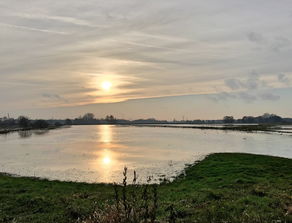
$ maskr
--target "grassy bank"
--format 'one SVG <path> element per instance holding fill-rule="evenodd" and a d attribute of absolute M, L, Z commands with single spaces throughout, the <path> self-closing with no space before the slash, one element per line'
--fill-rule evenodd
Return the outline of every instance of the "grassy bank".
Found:
<path fill-rule="evenodd" d="M 291 216 L 285 216 L 286 208 L 292 205 L 292 160 L 283 158 L 245 154 L 220 153 L 211 155 L 199 163 L 186 169 L 186 175 L 178 177 L 174 182 L 158 185 L 158 219 L 167 219 L 169 215 L 169 207 L 173 206 L 176 222 L 271 222 L 275 221 L 282 222 L 292 222 Z M 114 194 L 113 185 L 76 183 L 41 180 L 29 178 L 16 178 L 1 174 L 0 179 L 0 222 L 59 222 L 75 222 L 77 218 L 85 218 L 92 214 L 97 207 L 103 209 L 105 204 L 114 200 Z"/>

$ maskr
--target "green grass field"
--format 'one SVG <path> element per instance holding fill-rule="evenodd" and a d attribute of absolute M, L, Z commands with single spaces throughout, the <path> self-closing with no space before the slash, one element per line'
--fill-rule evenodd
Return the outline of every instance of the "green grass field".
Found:
<path fill-rule="evenodd" d="M 172 205 L 174 209 L 176 222 L 244 222 L 248 223 L 257 222 L 292 222 L 292 215 L 285 216 L 286 208 L 292 205 L 292 160 L 283 158 L 258 155 L 231 153 L 211 154 L 205 159 L 197 164 L 186 168 L 186 176 L 180 175 L 173 183 L 164 183 L 158 186 L 158 219 L 162 222 L 167 222 L 168 214 L 168 207 Z M 78 218 L 85 219 L 93 213 L 96 208 L 102 209 L 104 205 L 114 200 L 114 192 L 113 185 L 76 183 L 42 180 L 30 178 L 6 176 L 2 174 L 0 178 L 0 222 L 24 222 L 33 223 L 37 222 L 50 223 L 75 222 Z"/>

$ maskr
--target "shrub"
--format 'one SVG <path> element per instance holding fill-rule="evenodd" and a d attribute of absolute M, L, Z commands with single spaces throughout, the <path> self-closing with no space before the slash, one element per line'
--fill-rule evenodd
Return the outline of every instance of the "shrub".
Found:
<path fill-rule="evenodd" d="M 29 127 L 30 123 L 30 121 L 27 117 L 23 116 L 20 116 L 18 119 L 18 125 L 21 127 L 25 128 Z"/>
<path fill-rule="evenodd" d="M 114 202 L 109 202 L 102 208 L 98 208 L 91 216 L 86 219 L 82 220 L 78 220 L 78 222 L 85 223 L 132 223 L 149 222 L 153 223 L 157 222 L 158 197 L 157 190 L 157 184 L 149 185 L 151 178 L 148 178 L 148 184 L 142 186 L 137 184 L 137 175 L 134 170 L 134 175 L 132 185 L 127 185 L 127 169 L 125 166 L 124 170 L 123 175 L 124 176 L 122 185 L 114 184 Z"/>
<path fill-rule="evenodd" d="M 44 120 L 36 120 L 35 122 L 34 120 L 33 127 L 36 128 L 41 129 L 48 128 L 49 125 L 48 122 L 47 122 Z"/>

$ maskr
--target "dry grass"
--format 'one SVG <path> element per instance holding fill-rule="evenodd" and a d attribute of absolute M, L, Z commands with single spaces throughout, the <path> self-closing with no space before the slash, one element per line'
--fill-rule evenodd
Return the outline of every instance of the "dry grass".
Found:
<path fill-rule="evenodd" d="M 123 173 L 123 181 L 121 185 L 114 184 L 114 203 L 109 202 L 102 208 L 97 208 L 91 216 L 86 219 L 82 220 L 78 220 L 78 222 L 85 223 L 154 223 L 159 222 L 157 219 L 158 201 L 157 184 L 150 185 L 151 178 L 149 177 L 146 185 L 142 186 L 137 183 L 137 175 L 135 170 L 134 173 L 132 184 L 128 185 L 127 169 L 125 166 Z"/>

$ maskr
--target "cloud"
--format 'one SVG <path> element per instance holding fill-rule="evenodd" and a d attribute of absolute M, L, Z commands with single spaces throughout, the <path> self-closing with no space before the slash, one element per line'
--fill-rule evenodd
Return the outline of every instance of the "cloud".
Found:
<path fill-rule="evenodd" d="M 289 78 L 284 74 L 279 74 L 278 77 L 278 81 L 285 84 L 289 84 L 290 82 Z"/>
<path fill-rule="evenodd" d="M 67 23 L 80 26 L 93 27 L 91 28 L 98 27 L 106 27 L 104 26 L 100 26 L 93 24 L 88 21 L 72 17 L 60 16 L 53 16 L 42 14 L 36 14 L 20 13 L 18 14 L 16 13 L 11 15 L 25 19 L 29 19 L 44 20 L 52 20 L 58 22 Z"/>
<path fill-rule="evenodd" d="M 46 106 L 39 98 L 45 92 L 52 93 L 41 97 L 42 99 L 60 106 L 64 104 L 60 97 L 66 97 L 70 105 L 89 103 L 96 103 L 100 99 L 107 100 L 111 97 L 126 100 L 138 98 L 162 97 L 168 95 L 205 94 L 216 93 L 215 86 L 225 92 L 216 97 L 216 100 L 236 100 L 242 102 L 254 100 L 253 96 L 262 99 L 255 91 L 269 87 L 265 84 L 274 81 L 282 88 L 286 77 L 279 77 L 278 81 L 271 77 L 284 71 L 288 76 L 292 71 L 291 58 L 290 41 L 292 31 L 285 15 L 290 13 L 292 2 L 286 1 L 285 6 L 274 1 L 266 1 L 264 7 L 256 2 L 230 4 L 230 0 L 214 1 L 169 0 L 141 1 L 133 0 L 115 1 L 87 0 L 89 1 L 72 0 L 57 1 L 53 4 L 48 0 L 33 0 L 29 1 L 9 0 L 0 2 L 0 95 L 6 95 L 0 98 L 0 103 L 5 104 L 7 100 L 18 102 L 18 106 Z M 117 90 L 110 96 L 104 95 L 98 91 L 97 80 L 109 78 L 117 84 Z M 260 73 L 249 74 L 252 68 Z M 249 93 L 240 95 L 231 91 Z M 29 103 L 35 98 L 34 103 Z"/>
<path fill-rule="evenodd" d="M 250 40 L 252 42 L 258 43 L 262 43 L 264 41 L 264 37 L 259 33 L 253 32 L 249 32 L 247 35 L 248 40 Z"/>
<path fill-rule="evenodd" d="M 264 82 L 260 80 L 259 75 L 257 72 L 253 71 L 250 76 L 244 84 L 243 82 L 243 86 L 248 89 L 251 90 L 257 89 L 263 85 L 264 85 Z"/>
<path fill-rule="evenodd" d="M 268 86 L 265 81 L 261 79 L 260 75 L 255 71 L 252 71 L 247 79 L 228 79 L 224 80 L 226 86 L 233 91 L 238 91 L 236 92 L 230 92 L 229 95 L 233 94 L 237 99 L 240 99 L 246 102 L 250 103 L 260 99 L 264 100 L 275 101 L 280 99 L 280 96 L 267 92 L 262 93 L 260 92 L 264 89 L 269 89 Z M 283 74 L 281 74 L 277 76 L 279 81 L 282 82 L 288 82 L 288 78 Z M 218 97 L 216 98 L 219 100 L 222 98 Z"/>
<path fill-rule="evenodd" d="M 245 92 L 221 92 L 217 94 L 208 95 L 208 98 L 211 100 L 218 102 L 222 101 L 233 100 L 235 99 L 243 101 L 247 103 L 252 103 L 256 101 L 262 100 L 271 101 L 276 101 L 280 99 L 280 96 L 272 93 L 270 92 L 256 92 L 250 93 L 252 92 L 243 91 Z"/>
<path fill-rule="evenodd" d="M 273 52 L 279 52 L 286 49 L 291 45 L 291 41 L 287 38 L 284 36 L 274 36 L 270 34 L 270 35 L 265 38 L 264 37 L 262 34 L 255 32 L 249 32 L 247 35 L 248 40 L 254 43 L 259 44 L 260 44 L 266 48 L 264 49 L 270 50 Z"/>
<path fill-rule="evenodd" d="M 44 93 L 43 92 L 42 97 L 52 100 L 57 100 L 68 101 L 66 99 L 57 94 L 49 93 Z"/>
<path fill-rule="evenodd" d="M 228 86 L 230 89 L 235 90 L 240 89 L 242 86 L 242 82 L 238 79 L 232 79 L 234 78 L 230 79 L 224 80 L 227 87 Z"/>
<path fill-rule="evenodd" d="M 290 40 L 284 37 L 279 37 L 275 38 L 275 39 L 271 45 L 271 49 L 276 52 L 279 52 L 284 49 L 288 48 L 291 44 Z"/>
<path fill-rule="evenodd" d="M 213 101 L 217 102 L 221 101 L 225 101 L 229 99 L 236 99 L 237 97 L 237 95 L 235 94 L 230 93 L 226 92 L 219 92 L 221 93 L 207 95 L 207 98 Z"/>
<path fill-rule="evenodd" d="M 237 79 L 233 78 L 224 80 L 226 86 L 232 90 L 240 90 L 238 89 L 245 90 L 255 90 L 266 86 L 266 82 L 260 79 L 260 75 L 255 71 L 252 71 L 247 79 Z"/>
<path fill-rule="evenodd" d="M 46 29 L 35 28 L 26 26 L 15 25 L 11 24 L 3 23 L 0 22 L 0 26 L 6 26 L 4 27 L 19 29 L 24 30 L 37 32 L 48 33 L 62 35 L 66 35 L 69 33 L 58 31 Z"/>
<path fill-rule="evenodd" d="M 280 97 L 281 96 L 270 93 L 264 93 L 260 95 L 261 99 L 266 100 L 272 101 L 276 101 L 280 99 Z"/>
<path fill-rule="evenodd" d="M 234 93 L 226 92 L 221 92 L 219 93 L 206 96 L 209 98 L 207 99 L 209 99 L 216 102 L 231 100 L 241 100 L 245 102 L 250 103 L 255 101 L 259 98 L 257 96 L 247 92 L 238 92 Z"/>
<path fill-rule="evenodd" d="M 250 103 L 255 101 L 256 99 L 257 101 L 257 96 L 249 93 L 247 92 L 239 92 L 238 94 L 238 98 L 246 102 Z"/>

